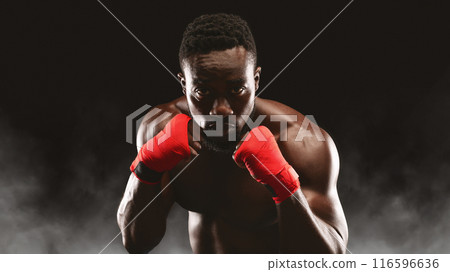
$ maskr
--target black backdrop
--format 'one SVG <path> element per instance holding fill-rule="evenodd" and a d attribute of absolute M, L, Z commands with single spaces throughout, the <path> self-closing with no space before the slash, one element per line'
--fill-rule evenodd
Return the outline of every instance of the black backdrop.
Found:
<path fill-rule="evenodd" d="M 115 214 L 129 174 L 128 167 L 135 155 L 135 147 L 125 142 L 125 117 L 145 104 L 157 105 L 182 95 L 178 83 L 96 0 L 85 1 L 29 1 L 2 8 L 2 63 L 6 71 L 1 74 L 0 123 L 0 227 L 0 253 L 96 253 L 103 249 L 119 231 L 115 221 Z M 265 91 L 261 97 L 280 101 L 306 114 L 313 114 L 318 122 L 334 139 L 340 152 L 341 166 L 339 190 L 350 230 L 349 249 L 355 253 L 450 253 L 449 177 L 450 169 L 449 91 L 450 83 L 450 11 L 442 1 L 355 1 Z M 104 0 L 104 4 L 174 73 L 179 72 L 177 52 L 184 27 L 194 18 L 204 13 L 227 12 L 238 14 L 248 21 L 256 40 L 262 72 L 262 88 L 346 5 L 349 1 L 299 1 L 295 4 L 280 1 L 260 2 L 132 1 Z M 154 253 L 191 252 L 187 235 L 186 211 L 176 205 L 170 216 L 166 236 Z M 109 253 L 125 252 L 118 237 L 104 252 Z"/>

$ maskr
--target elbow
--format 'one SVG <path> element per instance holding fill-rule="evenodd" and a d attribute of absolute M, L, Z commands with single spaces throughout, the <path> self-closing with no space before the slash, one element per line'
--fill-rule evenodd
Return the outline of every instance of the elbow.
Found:
<path fill-rule="evenodd" d="M 159 244 L 162 239 L 162 236 L 144 237 L 137 237 L 133 235 L 130 234 L 126 235 L 122 235 L 122 239 L 123 245 L 129 254 L 146 254 L 150 252 L 152 250 Z"/>
<path fill-rule="evenodd" d="M 346 254 L 347 248 L 347 242 L 343 239 L 340 237 L 339 237 L 334 240 L 334 244 L 328 249 L 330 249 L 328 253 L 333 254 Z"/>
<path fill-rule="evenodd" d="M 133 254 L 147 254 L 159 244 L 163 237 L 165 233 L 165 224 L 154 224 L 150 226 L 142 223 L 138 220 L 130 222 L 127 218 L 126 214 L 119 208 L 117 215 L 117 222 L 122 234 L 122 242 L 124 246 L 128 253 Z"/>
<path fill-rule="evenodd" d="M 321 248 L 316 249 L 318 250 L 313 250 L 312 254 L 313 253 L 316 254 L 345 254 L 346 252 L 346 247 L 342 245 L 334 245 L 328 244 Z"/>
<path fill-rule="evenodd" d="M 313 253 L 324 254 L 345 254 L 347 250 L 346 243 L 341 237 L 331 237 L 316 246 L 318 247 L 312 250 Z"/>
<path fill-rule="evenodd" d="M 333 227 L 329 229 L 329 232 L 331 236 L 328 243 L 329 245 L 328 249 L 330 254 L 346 254 L 347 250 L 348 238 L 348 232 L 347 228 L 343 228 L 340 232 L 338 228 Z"/>
<path fill-rule="evenodd" d="M 138 231 L 134 230 L 135 226 L 132 224 L 126 228 L 121 227 L 122 233 L 122 242 L 124 247 L 128 253 L 133 254 L 147 254 L 157 246 L 163 238 L 164 234 L 159 232 L 155 230 Z"/>
<path fill-rule="evenodd" d="M 347 246 L 348 242 L 347 239 L 342 239 L 339 244 L 336 248 L 336 250 L 335 254 L 346 254 L 347 252 L 352 253 L 348 250 Z"/>
<path fill-rule="evenodd" d="M 334 247 L 330 253 L 333 254 L 345 254 L 346 252 L 346 247 L 344 246 L 338 245 L 340 246 L 336 246 L 335 249 Z"/>
<path fill-rule="evenodd" d="M 351 253 L 347 248 L 348 242 L 348 231 L 346 230 L 343 235 L 339 232 L 336 229 L 336 233 L 338 234 L 338 237 L 336 237 L 336 242 L 334 247 L 333 254 L 346 254 L 347 252 L 347 251 Z"/>
<path fill-rule="evenodd" d="M 123 244 L 128 253 L 133 254 L 146 254 L 150 252 L 154 247 L 154 246 L 145 245 L 141 243 L 137 243 L 129 239 L 123 238 Z"/>
<path fill-rule="evenodd" d="M 123 236 L 122 242 L 124 247 L 128 253 L 133 254 L 145 254 L 149 253 L 151 249 L 146 248 L 141 245 L 138 245 L 138 244 L 131 241 L 131 240 L 124 237 Z"/>

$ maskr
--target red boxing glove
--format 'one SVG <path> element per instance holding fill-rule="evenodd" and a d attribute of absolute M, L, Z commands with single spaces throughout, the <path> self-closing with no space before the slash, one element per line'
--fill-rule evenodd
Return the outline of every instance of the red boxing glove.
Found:
<path fill-rule="evenodd" d="M 267 127 L 263 126 L 253 128 L 245 138 L 244 141 L 234 154 L 234 159 L 236 163 L 240 165 L 244 164 L 247 168 L 249 172 L 255 180 L 269 187 L 275 195 L 273 199 L 275 203 L 279 203 L 291 196 L 300 186 L 298 175 L 294 169 L 288 163 L 284 158 L 273 135 Z"/>
<path fill-rule="evenodd" d="M 130 169 L 140 181 L 150 184 L 155 184 L 159 183 L 162 173 L 173 168 L 182 160 L 189 157 L 191 153 L 188 142 L 188 123 L 191 118 L 184 114 L 178 114 L 169 121 L 164 128 L 164 129 L 142 146 L 136 158 L 130 167 Z"/>

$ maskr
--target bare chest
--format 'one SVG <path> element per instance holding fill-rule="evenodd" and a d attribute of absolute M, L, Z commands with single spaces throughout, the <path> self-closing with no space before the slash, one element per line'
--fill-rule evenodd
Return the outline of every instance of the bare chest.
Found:
<path fill-rule="evenodd" d="M 189 211 L 214 217 L 237 226 L 248 227 L 262 227 L 274 224 L 276 221 L 277 213 L 276 208 L 270 193 L 265 187 L 254 180 L 249 174 L 246 169 L 242 169 L 238 167 L 230 156 L 219 154 L 213 154 L 203 153 L 198 156 L 177 178 L 173 183 L 173 189 L 177 203 Z"/>

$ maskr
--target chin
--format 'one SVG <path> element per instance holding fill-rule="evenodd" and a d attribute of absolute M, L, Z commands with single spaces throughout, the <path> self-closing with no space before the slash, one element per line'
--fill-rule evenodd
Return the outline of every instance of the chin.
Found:
<path fill-rule="evenodd" d="M 201 141 L 202 149 L 206 149 L 206 150 L 225 154 L 229 154 L 231 155 L 235 150 L 236 146 L 238 142 L 236 141 L 229 141 L 227 137 L 223 138 L 224 137 L 206 137 Z"/>
<path fill-rule="evenodd" d="M 203 148 L 210 151 L 222 153 L 227 154 L 232 154 L 235 150 L 237 145 L 241 139 L 250 129 L 246 126 L 241 129 L 228 131 L 224 136 L 220 137 L 213 137 L 204 135 L 204 137 L 201 142 Z M 229 134 L 235 134 L 235 140 L 229 140 Z"/>

